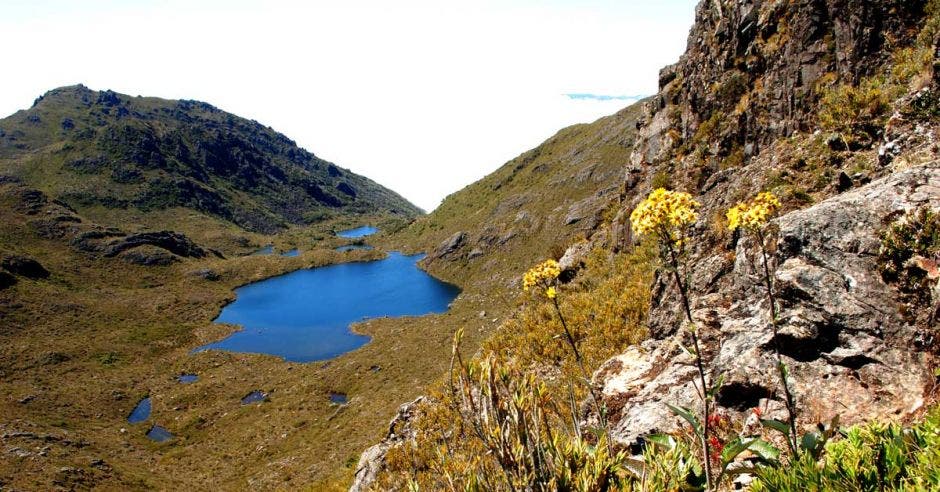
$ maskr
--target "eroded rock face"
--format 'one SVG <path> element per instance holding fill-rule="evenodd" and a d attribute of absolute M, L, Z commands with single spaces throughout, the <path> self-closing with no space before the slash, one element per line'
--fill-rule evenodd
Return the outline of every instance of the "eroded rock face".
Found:
<path fill-rule="evenodd" d="M 13 275 L 3 271 L 0 271 L 0 290 L 5 289 L 12 286 L 16 284 L 16 279 Z"/>
<path fill-rule="evenodd" d="M 127 262 L 144 266 L 166 266 L 180 261 L 180 258 L 167 250 L 151 245 L 144 245 L 122 252 L 117 256 Z"/>
<path fill-rule="evenodd" d="M 915 328 L 902 319 L 895 289 L 882 280 L 877 262 L 881 230 L 904 212 L 925 205 L 940 209 L 940 168 L 936 165 L 905 170 L 807 208 L 786 214 L 776 221 L 780 231 L 771 265 L 780 301 L 780 333 L 777 340 L 790 371 L 803 425 L 813 425 L 816 418 L 827 419 L 839 414 L 846 425 L 886 415 L 904 415 L 920 407 L 935 378 L 928 372 L 933 358 L 930 348 L 918 345 Z M 732 302 L 717 293 L 693 297 L 694 316 L 700 328 L 713 378 L 724 373 L 726 381 L 716 400 L 722 411 L 740 415 L 757 406 L 768 404 L 772 416 L 784 417 L 772 351 L 773 337 L 768 315 L 768 303 L 759 282 L 762 266 L 754 245 L 744 239 L 737 244 L 735 258 L 728 274 L 718 274 L 733 293 Z M 698 405 L 692 381 L 696 374 L 691 358 L 678 347 L 678 337 L 684 336 L 677 320 L 675 334 L 664 333 L 608 361 L 594 374 L 611 410 L 612 435 L 621 445 L 633 445 L 646 434 L 676 430 L 682 424 L 664 404 Z M 681 319 L 669 313 L 652 313 L 664 319 Z"/>

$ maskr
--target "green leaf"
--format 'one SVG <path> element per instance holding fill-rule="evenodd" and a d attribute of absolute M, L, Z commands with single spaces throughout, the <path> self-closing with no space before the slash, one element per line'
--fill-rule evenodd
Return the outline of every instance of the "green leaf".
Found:
<path fill-rule="evenodd" d="M 818 446 L 820 442 L 820 435 L 816 432 L 811 431 L 803 435 L 800 445 L 802 449 L 811 452 L 815 457 Z"/>
<path fill-rule="evenodd" d="M 755 438 L 735 438 L 735 439 L 727 443 L 722 450 L 721 454 L 722 470 L 726 469 L 728 464 L 734 461 L 735 458 L 743 452 L 747 450 Z"/>
<path fill-rule="evenodd" d="M 748 449 L 761 458 L 767 461 L 776 462 L 779 458 L 781 451 L 771 444 L 759 438 L 753 441 L 749 446 Z"/>
<path fill-rule="evenodd" d="M 777 431 L 783 434 L 789 438 L 790 434 L 790 428 L 788 424 L 778 420 L 772 419 L 761 419 L 760 422 L 764 427 L 772 429 Z"/>
<path fill-rule="evenodd" d="M 692 426 L 695 433 L 699 436 L 702 434 L 700 422 L 690 409 L 676 406 L 666 403 L 666 404 L 673 413 L 687 421 Z"/>
<path fill-rule="evenodd" d="M 677 445 L 677 441 L 671 436 L 663 434 L 656 434 L 645 437 L 646 441 L 650 442 L 666 451 L 670 451 L 674 449 Z"/>
<path fill-rule="evenodd" d="M 708 397 L 714 397 L 723 384 L 725 378 L 725 374 L 721 373 L 710 390 L 708 392 Z"/>

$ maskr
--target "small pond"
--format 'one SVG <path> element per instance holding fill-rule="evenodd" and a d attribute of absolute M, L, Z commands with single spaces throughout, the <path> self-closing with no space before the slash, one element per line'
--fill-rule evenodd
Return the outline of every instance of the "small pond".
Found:
<path fill-rule="evenodd" d="M 359 238 L 367 236 L 374 234 L 378 232 L 378 228 L 371 226 L 364 226 L 356 228 L 337 232 L 336 235 L 343 238 Z"/>
<path fill-rule="evenodd" d="M 151 400 L 149 396 L 141 400 L 129 415 L 127 419 L 128 423 L 138 423 L 146 421 L 149 417 L 151 412 Z"/>
<path fill-rule="evenodd" d="M 253 403 L 264 401 L 268 398 L 268 394 L 260 390 L 256 390 L 251 392 L 245 396 L 241 400 L 241 405 L 247 405 Z"/>
<path fill-rule="evenodd" d="M 183 374 L 179 376 L 178 375 L 177 381 L 183 384 L 189 384 L 197 381 L 198 380 L 198 376 L 194 374 Z"/>
<path fill-rule="evenodd" d="M 255 256 L 261 256 L 272 255 L 274 251 L 274 245 L 268 245 L 255 251 L 250 255 Z"/>
<path fill-rule="evenodd" d="M 457 287 L 437 280 L 419 269 L 416 264 L 422 255 L 407 256 L 393 251 L 383 260 L 337 264 L 319 268 L 305 269 L 254 283 L 236 289 L 236 300 L 223 309 L 216 322 L 241 325 L 242 329 L 220 341 L 200 347 L 195 351 L 211 349 L 275 355 L 294 362 L 307 362 L 332 358 L 355 349 L 368 342 L 369 337 L 350 332 L 349 325 L 369 318 L 411 316 L 445 312 L 451 301 L 460 293 Z"/>
<path fill-rule="evenodd" d="M 159 442 L 163 442 L 171 439 L 174 437 L 173 434 L 163 427 L 158 425 L 154 425 L 146 434 L 148 438 L 154 441 Z"/>
<path fill-rule="evenodd" d="M 345 245 L 335 248 L 336 251 L 341 252 L 345 252 L 357 250 L 373 250 L 373 247 L 369 245 L 351 244 L 349 245 Z"/>
<path fill-rule="evenodd" d="M 280 254 L 283 257 L 295 257 L 299 256 L 300 252 L 299 249 L 293 249 Z"/>
<path fill-rule="evenodd" d="M 345 393 L 335 392 L 331 392 L 329 395 L 330 402 L 335 404 L 344 405 L 348 402 L 348 398 Z"/>

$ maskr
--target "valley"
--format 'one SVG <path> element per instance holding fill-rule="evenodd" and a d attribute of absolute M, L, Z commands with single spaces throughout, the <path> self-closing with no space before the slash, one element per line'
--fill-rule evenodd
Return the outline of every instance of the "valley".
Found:
<path fill-rule="evenodd" d="M 446 198 L 428 213 L 376 182 L 307 151 L 274 129 L 199 101 L 132 96 L 78 85 L 55 88 L 0 123 L 0 490 L 757 490 L 933 490 L 939 487 L 940 395 L 937 331 L 940 314 L 940 1 L 700 1 L 684 55 L 659 73 L 657 93 L 592 122 L 569 126 Z"/>

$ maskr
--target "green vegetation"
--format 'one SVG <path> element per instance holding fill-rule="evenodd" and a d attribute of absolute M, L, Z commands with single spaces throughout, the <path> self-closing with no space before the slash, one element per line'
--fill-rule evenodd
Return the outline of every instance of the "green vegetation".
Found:
<path fill-rule="evenodd" d="M 940 409 L 935 408 L 919 423 L 908 428 L 894 423 L 874 423 L 852 427 L 842 431 L 843 438 L 826 442 L 821 460 L 809 453 L 805 453 L 785 467 L 769 467 L 759 468 L 752 490 L 756 492 L 784 490 L 839 491 L 916 491 L 937 490 L 940 486 Z"/>
<path fill-rule="evenodd" d="M 939 300 L 934 293 L 940 279 L 940 270 L 937 265 L 940 260 L 940 214 L 927 207 L 923 207 L 909 212 L 891 224 L 882 235 L 882 243 L 879 255 L 883 280 L 896 285 L 901 295 L 903 314 L 912 323 L 918 323 L 928 328 L 937 317 L 935 302 Z"/>
<path fill-rule="evenodd" d="M 611 257 L 600 250 L 591 255 L 584 272 L 575 283 L 556 286 L 557 310 L 547 297 L 524 296 L 518 311 L 487 340 L 475 360 L 467 361 L 456 351 L 450 379 L 438 385 L 430 402 L 422 405 L 415 423 L 418 438 L 414 444 L 391 449 L 387 459 L 388 467 L 376 488 L 383 490 L 403 481 L 422 489 L 518 490 L 519 484 L 530 483 L 538 490 L 607 490 L 616 485 L 628 484 L 625 454 L 608 452 L 602 427 L 578 427 L 579 402 L 589 394 L 581 369 L 565 335 L 558 313 L 562 311 L 586 366 L 591 368 L 643 337 L 652 269 L 650 248 L 645 247 Z M 487 411 L 469 411 L 467 404 L 484 405 Z M 489 395 L 481 401 L 477 394 Z"/>
<path fill-rule="evenodd" d="M 869 145 L 879 134 L 883 127 L 886 120 L 891 101 L 882 81 L 874 79 L 867 79 L 858 87 L 850 85 L 839 85 L 826 91 L 822 96 L 819 116 L 822 127 L 827 130 L 840 133 L 853 144 L 859 139 L 865 139 Z"/>
<path fill-rule="evenodd" d="M 206 103 L 126 96 L 109 91 L 96 92 L 79 85 L 52 90 L 39 98 L 31 108 L 0 120 L 0 167 L 2 174 L 14 176 L 86 213 L 101 207 L 138 215 L 182 206 L 257 232 L 270 233 L 337 215 L 394 214 L 413 219 L 421 210 L 393 192 L 369 180 L 319 158 L 297 146 L 292 140 L 263 125 L 228 114 Z"/>
<path fill-rule="evenodd" d="M 612 446 L 605 417 L 620 412 L 613 401 L 601 401 L 586 380 L 584 362 L 592 369 L 607 356 L 636 341 L 643 331 L 653 248 L 645 245 L 613 257 L 596 250 L 575 284 L 559 284 L 557 263 L 549 260 L 530 270 L 523 278 L 523 289 L 536 292 L 499 328 L 473 360 L 465 360 L 458 335 L 455 339 L 450 377 L 435 390 L 412 422 L 417 440 L 392 449 L 387 456 L 387 466 L 377 486 L 380 490 L 407 483 L 414 490 L 661 490 L 726 490 L 736 474 L 751 473 L 755 490 L 928 490 L 940 484 L 938 443 L 940 412 L 935 408 L 924 422 L 911 428 L 875 423 L 840 429 L 838 415 L 829 423 L 799 434 L 797 427 L 798 412 L 791 391 L 787 367 L 775 349 L 778 373 L 789 421 L 759 419 L 763 431 L 744 436 L 741 425 L 712 410 L 709 404 L 723 383 L 720 375 L 711 382 L 691 314 L 686 306 L 686 334 L 693 340 L 686 350 L 697 367 L 701 411 L 669 405 L 690 427 L 672 434 L 648 436 L 642 461 L 629 456 L 625 449 Z M 687 194 L 658 190 L 636 208 L 631 217 L 635 233 L 654 236 L 667 274 L 674 276 L 683 297 L 689 287 L 682 280 L 693 265 L 685 264 L 683 247 L 692 241 L 687 227 L 696 221 L 696 202 Z M 774 196 L 764 192 L 749 202 L 739 204 L 727 212 L 728 227 L 753 237 L 759 247 L 772 329 L 777 330 L 776 290 L 768 269 L 769 220 L 781 206 Z M 904 221 L 892 227 L 885 237 L 901 236 L 906 258 L 912 249 L 933 251 L 934 225 L 923 226 L 925 239 L 912 237 L 914 226 Z M 597 315 L 618 302 L 630 302 L 629 317 Z M 647 294 L 610 302 L 611 289 Z M 614 338 L 617 332 L 631 334 L 631 338 Z M 785 453 L 771 444 L 782 440 Z M 613 324 L 597 322 L 612 319 L 623 320 Z M 587 410 L 593 410 L 593 416 L 584 421 Z"/>

